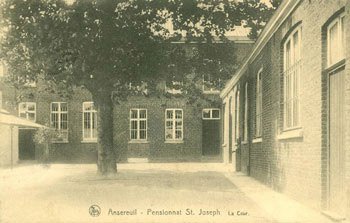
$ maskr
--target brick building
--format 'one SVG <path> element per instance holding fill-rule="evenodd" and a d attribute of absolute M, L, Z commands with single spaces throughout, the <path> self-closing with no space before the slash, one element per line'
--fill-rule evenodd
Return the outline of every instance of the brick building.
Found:
<path fill-rule="evenodd" d="M 284 0 L 256 41 L 252 51 L 239 70 L 227 84 L 220 96 L 223 100 L 224 119 L 224 160 L 232 163 L 237 171 L 241 171 L 281 192 L 315 208 L 324 210 L 328 214 L 342 218 L 350 213 L 350 68 L 349 64 L 350 50 L 349 46 L 350 40 L 350 2 L 346 0 L 332 1 L 316 0 Z"/>
<path fill-rule="evenodd" d="M 187 100 L 180 97 L 156 97 L 130 96 L 127 101 L 123 101 L 114 107 L 114 144 L 118 162 L 124 162 L 142 161 L 157 162 L 202 161 L 222 161 L 221 143 L 220 136 L 221 132 L 220 123 L 221 118 L 219 90 L 201 86 L 204 96 L 217 103 L 202 102 L 200 106 L 186 104 Z M 0 81 L 0 90 L 3 94 L 2 103 L 6 109 L 21 117 L 29 119 L 37 123 L 53 127 L 58 130 L 59 135 L 50 148 L 50 161 L 74 163 L 84 162 L 96 162 L 97 154 L 96 148 L 97 142 L 97 112 L 93 104 L 91 94 L 83 88 L 76 88 L 70 98 L 40 90 L 45 87 L 39 82 L 22 88 L 20 93 Z M 34 144 L 32 140 L 35 129 L 23 128 L 19 130 L 19 160 L 40 159 L 40 146 Z M 245 55 L 249 53 L 253 42 L 247 38 L 247 30 L 238 28 L 229 39 L 234 42 L 236 62 L 242 61 Z M 178 94 L 175 89 L 168 89 L 161 82 L 160 87 L 172 94 Z M 185 44 L 183 41 L 175 44 Z"/>

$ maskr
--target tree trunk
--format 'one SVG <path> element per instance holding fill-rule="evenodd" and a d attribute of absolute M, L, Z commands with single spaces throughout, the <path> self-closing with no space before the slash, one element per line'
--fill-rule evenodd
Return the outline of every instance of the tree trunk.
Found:
<path fill-rule="evenodd" d="M 98 155 L 97 165 L 98 169 L 98 173 L 104 175 L 111 174 L 115 174 L 117 171 L 116 162 L 116 158 L 114 150 L 113 141 L 113 103 L 111 97 L 111 91 L 103 91 L 101 92 L 97 92 L 94 98 L 94 100 L 97 106 L 98 122 L 98 143 L 97 147 Z"/>

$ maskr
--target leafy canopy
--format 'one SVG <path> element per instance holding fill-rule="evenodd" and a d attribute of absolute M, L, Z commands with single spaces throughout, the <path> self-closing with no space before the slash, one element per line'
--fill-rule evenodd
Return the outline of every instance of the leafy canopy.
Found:
<path fill-rule="evenodd" d="M 235 69 L 233 53 L 233 46 L 225 37 L 225 32 L 233 29 L 235 25 L 240 25 L 243 18 L 242 7 L 251 7 L 246 4 L 228 0 L 121 0 L 117 1 L 105 0 L 77 0 L 69 4 L 62 0 L 4 0 L 1 4 L 1 26 L 5 28 L 6 32 L 1 45 L 0 57 L 4 58 L 9 66 L 10 79 L 20 85 L 32 81 L 44 80 L 48 83 L 55 83 L 68 88 L 74 86 L 85 86 L 90 92 L 109 91 L 116 91 L 124 95 L 130 88 L 130 83 L 134 86 L 141 86 L 146 85 L 151 92 L 156 90 L 155 81 L 166 80 L 171 83 L 177 80 L 183 81 L 190 91 L 194 89 L 194 84 L 205 74 L 209 73 L 217 79 L 224 81 L 230 77 Z M 184 47 L 179 44 L 173 44 L 174 41 L 185 41 L 189 44 Z M 219 40 L 225 44 L 215 44 Z"/>

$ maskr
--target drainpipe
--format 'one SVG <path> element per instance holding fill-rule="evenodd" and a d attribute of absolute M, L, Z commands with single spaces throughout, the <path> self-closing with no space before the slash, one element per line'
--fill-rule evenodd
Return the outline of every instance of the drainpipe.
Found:
<path fill-rule="evenodd" d="M 10 141 L 11 153 L 11 169 L 13 169 L 13 127 L 11 124 L 10 128 L 10 132 L 11 138 L 10 136 L 11 143 Z"/>

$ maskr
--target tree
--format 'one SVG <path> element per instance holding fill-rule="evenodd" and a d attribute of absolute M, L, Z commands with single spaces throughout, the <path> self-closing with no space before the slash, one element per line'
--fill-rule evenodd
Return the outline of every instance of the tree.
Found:
<path fill-rule="evenodd" d="M 190 99 L 196 98 L 196 91 L 193 85 L 206 72 L 213 72 L 218 80 L 226 81 L 235 69 L 230 47 L 217 47 L 221 44 L 215 44 L 218 40 L 229 45 L 224 33 L 242 22 L 242 14 L 237 8 L 237 4 L 228 0 L 146 0 L 77 0 L 70 4 L 62 0 L 40 0 L 36 1 L 20 0 L 3 0 L 1 7 L 1 25 L 7 29 L 1 45 L 0 57 L 5 59 L 9 67 L 10 80 L 20 86 L 30 81 L 44 81 L 48 84 L 60 85 L 61 88 L 71 89 L 77 86 L 83 86 L 89 90 L 98 109 L 98 171 L 103 174 L 116 172 L 116 161 L 113 146 L 113 100 L 124 97 L 141 86 L 146 86 L 148 94 L 156 93 L 155 83 L 164 80 L 173 83 L 177 79 L 186 80 L 183 85 Z M 172 41 L 180 39 L 197 43 L 196 52 L 190 56 L 184 56 L 185 49 L 173 46 Z"/>
<path fill-rule="evenodd" d="M 281 4 L 282 0 L 269 0 L 269 4 L 267 4 L 263 1 L 259 0 L 244 0 L 240 2 L 239 2 L 237 7 L 242 13 L 243 20 L 245 26 L 251 28 L 249 35 L 250 39 L 256 40 L 258 37 L 261 31 L 264 27 L 280 4 Z"/>

